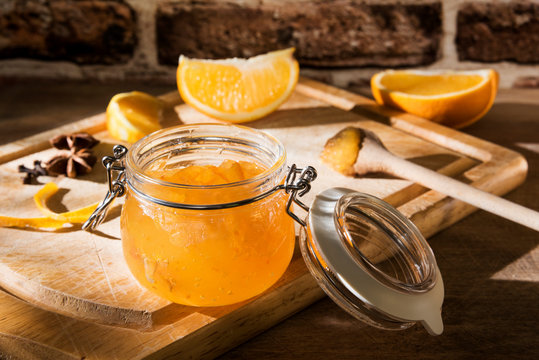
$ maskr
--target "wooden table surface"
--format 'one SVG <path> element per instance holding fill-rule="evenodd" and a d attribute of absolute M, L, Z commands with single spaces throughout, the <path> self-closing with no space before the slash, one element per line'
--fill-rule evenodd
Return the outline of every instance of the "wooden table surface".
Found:
<path fill-rule="evenodd" d="M 421 326 L 415 326 L 405 331 L 389 332 L 368 327 L 352 318 L 326 297 L 322 300 L 220 357 L 220 359 L 420 359 L 468 359 L 472 358 L 507 359 L 539 359 L 539 233 L 482 211 L 478 211 L 460 222 L 429 239 L 444 279 L 445 287 L 445 301 L 443 307 L 444 333 L 437 337 L 429 336 Z M 114 84 L 7 82 L 0 82 L 0 145 L 103 111 L 112 95 L 118 92 L 136 89 L 158 94 L 173 90 L 172 86 L 132 84 Z M 482 120 L 462 131 L 519 152 L 525 156 L 529 164 L 528 177 L 524 184 L 506 196 L 509 200 L 539 211 L 539 89 L 509 89 L 500 91 L 492 109 Z"/>

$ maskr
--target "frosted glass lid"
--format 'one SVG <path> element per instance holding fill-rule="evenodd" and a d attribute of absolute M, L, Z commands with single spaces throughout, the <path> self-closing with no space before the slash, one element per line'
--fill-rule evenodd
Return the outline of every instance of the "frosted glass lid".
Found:
<path fill-rule="evenodd" d="M 415 225 L 389 204 L 373 196 L 341 188 L 331 188 L 317 195 L 309 211 L 306 229 L 302 229 L 300 236 L 300 247 L 307 266 L 322 288 L 334 301 L 353 316 L 373 326 L 384 329 L 405 329 L 417 322 L 421 323 L 431 335 L 440 335 L 443 331 L 441 311 L 444 295 L 443 281 L 431 249 Z"/>

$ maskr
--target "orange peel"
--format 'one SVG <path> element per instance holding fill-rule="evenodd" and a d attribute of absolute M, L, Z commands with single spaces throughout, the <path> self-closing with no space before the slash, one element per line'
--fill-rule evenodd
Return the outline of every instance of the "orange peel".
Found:
<path fill-rule="evenodd" d="M 97 207 L 98 203 L 93 204 L 85 207 L 70 211 L 61 213 L 57 213 L 52 211 L 47 207 L 46 203 L 50 197 L 54 195 L 58 190 L 58 187 L 54 182 L 48 183 L 34 195 L 34 200 L 37 207 L 41 212 L 45 216 L 52 219 L 72 223 L 84 223 Z"/>
<path fill-rule="evenodd" d="M 98 203 L 93 204 L 85 207 L 62 213 L 57 213 L 50 210 L 46 204 L 47 200 L 58 191 L 58 186 L 54 183 L 51 182 L 46 184 L 34 195 L 34 201 L 37 207 L 44 217 L 24 218 L 5 216 L 0 216 L 0 227 L 34 228 L 58 229 L 68 224 L 79 224 L 85 222 L 92 213 L 97 208 Z"/>
<path fill-rule="evenodd" d="M 0 227 L 33 228 L 40 228 L 57 229 L 63 227 L 66 223 L 65 221 L 55 220 L 47 217 L 27 218 L 23 218 L 4 216 L 0 216 Z"/>

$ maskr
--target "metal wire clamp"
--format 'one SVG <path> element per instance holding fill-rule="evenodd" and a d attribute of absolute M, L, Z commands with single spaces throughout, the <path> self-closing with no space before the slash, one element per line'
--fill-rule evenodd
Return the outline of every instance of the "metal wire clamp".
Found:
<path fill-rule="evenodd" d="M 290 196 L 288 200 L 286 209 L 287 213 L 291 217 L 302 226 L 306 227 L 306 222 L 293 213 L 291 209 L 291 206 L 293 202 L 300 206 L 304 211 L 309 211 L 309 207 L 297 198 L 301 197 L 310 191 L 311 187 L 310 183 L 316 179 L 317 175 L 315 168 L 308 166 L 305 168 L 297 168 L 295 164 L 291 164 L 285 183 L 284 189 Z"/>
<path fill-rule="evenodd" d="M 98 225 L 102 223 L 105 218 L 109 208 L 115 198 L 125 196 L 125 168 L 123 159 L 127 153 L 128 149 L 124 146 L 120 145 L 116 145 L 113 149 L 113 156 L 107 156 L 103 157 L 102 162 L 107 171 L 108 192 L 103 200 L 96 209 L 82 226 L 82 230 L 90 231 L 94 230 Z"/>

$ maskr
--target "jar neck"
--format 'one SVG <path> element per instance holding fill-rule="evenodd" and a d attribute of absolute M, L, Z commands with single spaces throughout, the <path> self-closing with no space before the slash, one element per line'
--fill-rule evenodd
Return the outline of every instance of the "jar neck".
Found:
<path fill-rule="evenodd" d="M 244 201 L 264 194 L 283 182 L 286 170 L 286 154 L 283 145 L 275 138 L 265 133 L 242 126 L 214 124 L 198 124 L 196 125 L 184 125 L 158 131 L 139 141 L 129 151 L 126 161 L 126 177 L 129 191 L 161 205 L 178 208 L 187 208 L 201 206 L 213 206 L 219 208 L 220 205 Z M 259 175 L 241 181 L 216 185 L 195 185 L 176 183 L 160 179 L 156 174 L 173 171 L 195 165 L 220 165 L 224 160 L 244 161 L 264 169 Z"/>

